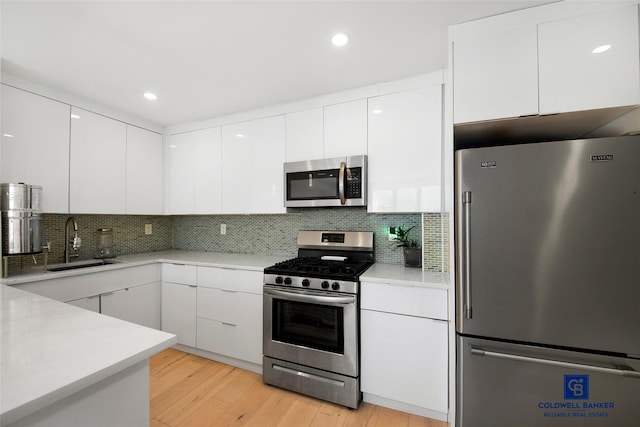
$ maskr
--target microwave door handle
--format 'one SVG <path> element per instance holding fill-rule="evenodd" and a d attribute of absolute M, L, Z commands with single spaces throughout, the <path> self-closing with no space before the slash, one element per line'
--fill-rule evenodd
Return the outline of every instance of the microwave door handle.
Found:
<path fill-rule="evenodd" d="M 339 175 L 339 181 L 338 185 L 339 195 L 341 205 L 345 205 L 346 203 L 345 190 L 345 178 L 346 164 L 345 162 L 341 162 L 340 166 Z"/>

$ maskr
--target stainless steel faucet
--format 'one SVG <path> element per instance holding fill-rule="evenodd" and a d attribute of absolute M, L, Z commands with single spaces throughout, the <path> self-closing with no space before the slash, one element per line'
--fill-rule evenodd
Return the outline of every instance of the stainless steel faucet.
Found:
<path fill-rule="evenodd" d="M 80 256 L 77 252 L 81 245 L 81 240 L 78 236 L 78 225 L 76 219 L 73 217 L 69 217 L 66 222 L 65 227 L 65 241 L 64 260 L 65 264 L 70 262 L 71 258 L 76 258 Z M 73 225 L 73 230 L 74 232 L 72 240 L 70 237 L 70 225 Z M 72 249 L 74 253 L 70 254 L 70 249 Z"/>

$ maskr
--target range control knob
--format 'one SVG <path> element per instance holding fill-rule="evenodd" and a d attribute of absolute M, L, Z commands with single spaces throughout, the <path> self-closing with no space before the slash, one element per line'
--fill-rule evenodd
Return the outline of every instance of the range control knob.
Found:
<path fill-rule="evenodd" d="M 277 276 L 275 280 L 275 283 L 278 284 L 282 284 L 283 282 L 283 277 L 279 276 Z"/>
<path fill-rule="evenodd" d="M 321 287 L 324 289 L 328 289 L 329 287 L 329 283 L 328 281 L 324 281 L 321 283 Z"/>
<path fill-rule="evenodd" d="M 292 283 L 292 279 L 290 277 L 286 277 L 285 279 L 284 277 L 284 284 L 287 285 L 291 285 Z"/>
<path fill-rule="evenodd" d="M 333 282 L 332 287 L 333 290 L 339 290 L 340 288 L 340 286 L 338 282 Z"/>
<path fill-rule="evenodd" d="M 309 279 L 303 279 L 302 282 L 302 286 L 304 287 L 308 287 L 310 286 L 310 282 Z"/>

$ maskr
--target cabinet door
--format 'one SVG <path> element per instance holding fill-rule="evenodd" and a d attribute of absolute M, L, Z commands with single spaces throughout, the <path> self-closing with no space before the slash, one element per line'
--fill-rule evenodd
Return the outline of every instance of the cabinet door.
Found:
<path fill-rule="evenodd" d="M 101 295 L 101 313 L 113 317 L 152 328 L 160 329 L 161 323 L 160 315 L 161 297 L 161 293 L 160 282 L 157 282 L 123 289 Z"/>
<path fill-rule="evenodd" d="M 68 304 L 88 310 L 98 313 L 100 312 L 100 295 L 93 296 L 67 301 L 65 302 Z"/>
<path fill-rule="evenodd" d="M 538 113 L 538 74 L 537 51 L 537 32 L 534 24 L 517 30 L 457 40 L 453 43 L 453 73 L 454 123 L 461 123 L 495 119 L 500 118 L 534 115 Z"/>
<path fill-rule="evenodd" d="M 70 212 L 77 213 L 110 214 L 124 214 L 126 202 L 126 124 L 85 110 L 72 107 L 70 151 Z"/>
<path fill-rule="evenodd" d="M 447 322 L 423 318 L 385 313 L 375 311 L 361 310 L 361 386 L 363 392 L 424 408 L 445 413 L 448 411 L 448 355 Z"/>
<path fill-rule="evenodd" d="M 540 113 L 546 114 L 640 104 L 640 74 L 638 14 L 638 6 L 634 5 L 564 20 L 560 20 L 539 25 Z M 593 53 L 594 48 L 610 44 L 610 49 L 600 53 Z"/>
<path fill-rule="evenodd" d="M 6 183 L 15 183 L 22 182 L 33 185 L 40 185 L 43 189 L 42 211 L 46 213 L 69 213 L 69 128 L 70 106 L 62 103 L 8 86 L 2 85 L 1 107 L 2 111 L 2 141 L 0 161 L 0 181 Z"/>
<path fill-rule="evenodd" d="M 363 99 L 324 107 L 324 158 L 329 158 L 367 154 L 367 100 Z"/>
<path fill-rule="evenodd" d="M 216 214 L 222 212 L 222 186 L 221 131 L 220 127 L 213 128 L 196 131 L 194 153 L 193 166 L 196 172 L 195 179 L 195 214 Z"/>
<path fill-rule="evenodd" d="M 218 321 L 202 318 L 198 318 L 197 323 L 197 342 L 198 348 L 242 360 L 257 364 L 262 364 L 262 328 L 253 328 L 230 324 Z"/>
<path fill-rule="evenodd" d="M 158 215 L 163 213 L 163 156 L 162 135 L 133 126 L 127 124 L 127 146 L 126 165 L 127 169 L 126 180 L 126 213 L 131 214 L 149 214 Z"/>
<path fill-rule="evenodd" d="M 255 213 L 286 213 L 284 206 L 283 164 L 285 160 L 285 124 L 284 115 L 276 116 L 223 126 L 222 131 L 223 213 L 234 213 L 238 214 Z"/>
<path fill-rule="evenodd" d="M 161 313 L 161 320 L 162 330 L 171 333 L 176 334 L 179 344 L 196 347 L 196 286 L 172 283 L 162 282 Z"/>
<path fill-rule="evenodd" d="M 324 146 L 323 148 L 324 141 L 323 120 L 324 122 L 323 108 L 317 108 L 308 110 L 286 114 L 286 162 L 303 161 L 323 158 Z"/>
<path fill-rule="evenodd" d="M 440 212 L 441 188 L 442 116 L 442 85 L 435 85 L 429 87 L 370 98 L 368 102 L 369 117 L 368 146 L 368 212 Z"/>
<path fill-rule="evenodd" d="M 220 128 L 216 127 L 176 135 L 172 135 L 168 138 L 167 149 L 167 211 L 172 214 L 213 214 L 221 212 L 222 198 L 221 149 Z"/>

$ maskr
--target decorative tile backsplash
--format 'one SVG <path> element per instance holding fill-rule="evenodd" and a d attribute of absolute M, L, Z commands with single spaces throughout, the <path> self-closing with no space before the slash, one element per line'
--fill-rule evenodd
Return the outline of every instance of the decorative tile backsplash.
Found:
<path fill-rule="evenodd" d="M 422 227 L 423 233 L 424 271 L 443 271 L 443 265 L 448 265 L 442 251 L 443 244 L 448 245 L 448 237 L 445 233 L 446 226 L 440 214 L 369 214 L 364 207 L 339 208 L 292 209 L 286 214 L 262 215 L 203 215 L 169 216 L 103 215 L 74 215 L 79 227 L 78 235 L 83 241 L 79 251 L 80 259 L 93 259 L 96 248 L 96 230 L 100 228 L 113 228 L 114 248 L 117 255 L 173 249 L 219 252 L 266 254 L 288 258 L 296 256 L 296 241 L 298 230 L 321 230 L 374 231 L 374 240 L 376 260 L 383 263 L 403 264 L 403 251 L 387 238 L 389 226 Z M 49 263 L 63 262 L 65 222 L 70 215 L 54 214 L 43 214 L 43 228 L 45 241 L 52 242 Z M 24 266 L 33 266 L 33 257 L 29 256 L 10 257 L 10 273 Z M 145 224 L 152 224 L 153 234 L 145 235 Z M 226 235 L 220 233 L 220 224 L 226 224 Z M 39 254 L 34 257 L 39 264 L 43 262 L 43 255 Z"/>

